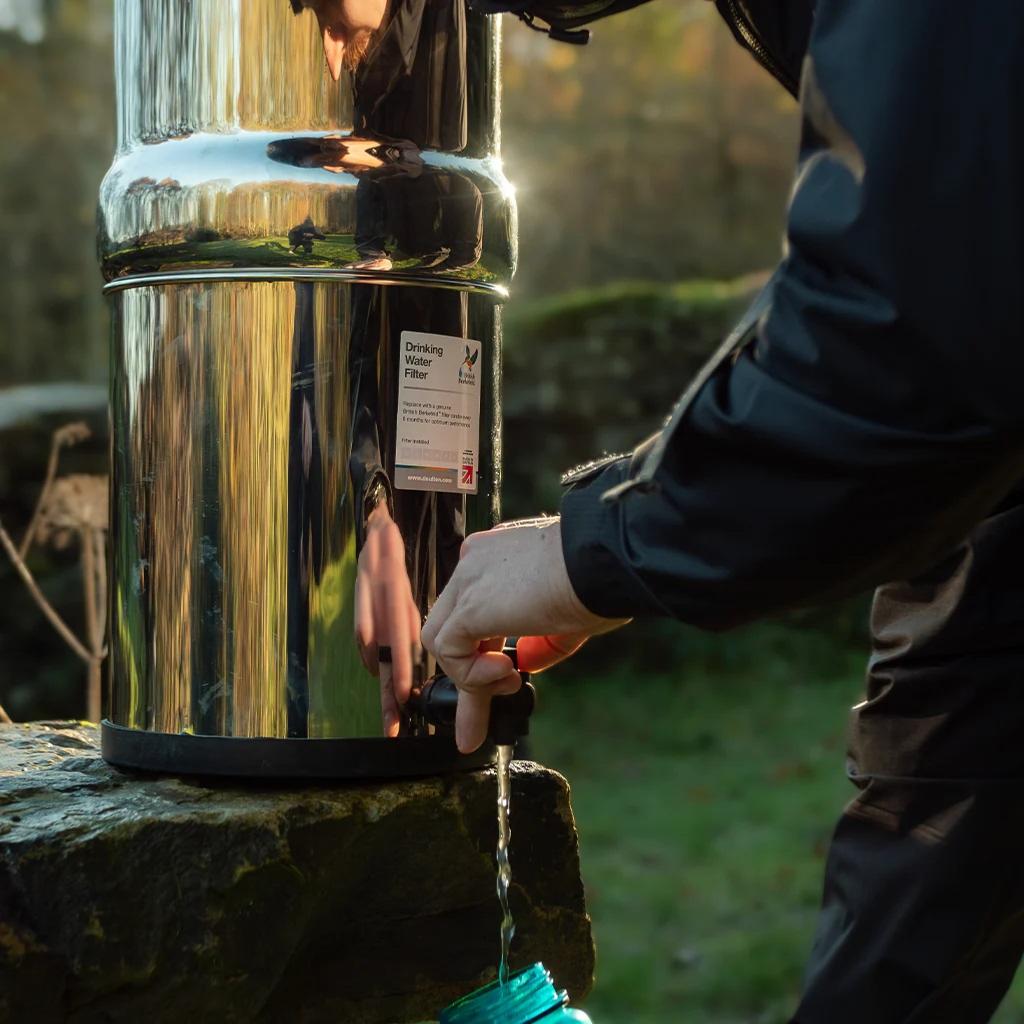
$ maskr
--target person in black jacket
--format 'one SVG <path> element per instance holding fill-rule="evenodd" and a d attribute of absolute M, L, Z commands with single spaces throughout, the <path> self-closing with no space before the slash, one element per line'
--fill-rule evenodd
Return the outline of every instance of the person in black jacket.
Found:
<path fill-rule="evenodd" d="M 1016 0 L 970 5 L 946 0 L 717 0 L 736 36 L 788 89 L 799 90 L 803 127 L 783 260 L 751 314 L 687 389 L 662 430 L 627 456 L 604 459 L 570 474 L 560 518 L 517 523 L 469 538 L 459 567 L 424 624 L 422 640 L 461 688 L 457 740 L 468 751 L 484 739 L 490 696 L 516 689 L 519 680 L 495 637 L 522 635 L 535 666 L 555 661 L 590 636 L 637 616 L 671 616 L 712 630 L 877 586 L 866 700 L 853 710 L 849 772 L 859 791 L 840 819 L 829 856 L 823 906 L 796 1024 L 970 1023 L 987 1021 L 1009 985 L 1024 946 L 1024 429 L 1024 4 Z M 543 14 L 551 25 L 575 27 L 571 3 L 550 3 Z"/>

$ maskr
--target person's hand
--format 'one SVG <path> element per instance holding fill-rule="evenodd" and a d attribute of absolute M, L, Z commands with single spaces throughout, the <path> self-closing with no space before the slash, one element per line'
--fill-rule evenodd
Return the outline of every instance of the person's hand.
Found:
<path fill-rule="evenodd" d="M 491 697 L 516 692 L 522 682 L 510 659 L 500 652 L 504 637 L 517 634 L 520 667 L 525 671 L 539 671 L 567 657 L 593 635 L 609 631 L 629 621 L 608 619 L 591 613 L 578 598 L 569 580 L 562 551 L 559 519 L 549 518 L 512 523 L 468 537 L 462 547 L 460 562 L 422 627 L 422 640 L 460 691 L 456 722 L 456 740 L 460 750 L 471 753 L 487 738 Z"/>
<path fill-rule="evenodd" d="M 420 641 L 420 613 L 414 600 L 406 566 L 404 545 L 399 529 L 390 516 L 386 503 L 381 503 L 372 511 L 367 523 L 366 537 L 357 563 L 355 614 L 355 634 L 362 661 L 371 674 L 379 677 L 383 728 L 386 736 L 397 736 L 400 726 L 400 708 L 408 699 L 412 687 L 413 663 L 417 660 Z M 378 660 L 378 647 L 389 647 L 391 652 L 391 662 Z"/>

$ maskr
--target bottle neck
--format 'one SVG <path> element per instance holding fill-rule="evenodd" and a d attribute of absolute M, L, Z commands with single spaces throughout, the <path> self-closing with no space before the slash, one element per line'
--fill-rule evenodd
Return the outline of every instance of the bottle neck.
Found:
<path fill-rule="evenodd" d="M 537 963 L 511 976 L 504 987 L 496 981 L 460 999 L 443 1010 L 440 1016 L 440 1024 L 535 1024 L 564 1007 L 567 1002 L 567 993 L 555 989 L 551 976 L 541 963 Z"/>

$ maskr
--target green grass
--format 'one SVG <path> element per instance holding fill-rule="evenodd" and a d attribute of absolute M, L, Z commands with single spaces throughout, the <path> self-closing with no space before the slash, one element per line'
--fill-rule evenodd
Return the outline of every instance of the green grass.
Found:
<path fill-rule="evenodd" d="M 533 725 L 533 756 L 569 777 L 580 836 L 582 864 L 598 950 L 597 985 L 584 1006 L 597 1024 L 665 1024 L 668 1020 L 709 1024 L 784 1024 L 794 1009 L 820 897 L 824 859 L 834 820 L 853 791 L 844 774 L 846 714 L 862 688 L 863 656 L 858 652 L 785 627 L 764 627 L 737 637 L 697 638 L 693 657 L 680 657 L 678 672 L 646 676 L 626 665 L 587 676 L 550 674 L 540 680 L 540 708 Z M 996 1019 L 1001 1024 L 1024 1022 L 1024 991 L 1017 985 Z"/>

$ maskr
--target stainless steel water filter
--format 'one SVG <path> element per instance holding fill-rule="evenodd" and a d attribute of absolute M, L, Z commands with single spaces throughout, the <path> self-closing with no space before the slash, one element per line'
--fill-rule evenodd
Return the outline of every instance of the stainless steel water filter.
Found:
<path fill-rule="evenodd" d="M 293 776 L 425 774 L 484 762 L 490 751 L 461 758 L 451 738 L 410 717 L 396 740 L 382 737 L 379 686 L 362 666 L 353 635 L 353 606 L 357 555 L 371 495 L 386 491 L 406 546 L 406 564 L 415 601 L 424 614 L 454 566 L 463 536 L 497 521 L 500 478 L 500 309 L 515 263 L 515 204 L 498 157 L 498 25 L 455 0 L 382 0 L 378 25 L 351 31 L 345 45 L 365 51 L 334 82 L 323 57 L 321 24 L 344 37 L 346 0 L 117 0 L 115 12 L 118 149 L 100 192 L 98 244 L 113 318 L 111 364 L 111 573 L 108 719 L 103 726 L 104 755 L 116 763 L 162 770 Z M 409 337 L 466 346 L 467 377 L 479 376 L 478 445 L 457 453 L 430 452 L 430 473 L 412 472 L 396 448 Z M 424 679 L 434 668 L 425 656 L 416 669 Z"/>

